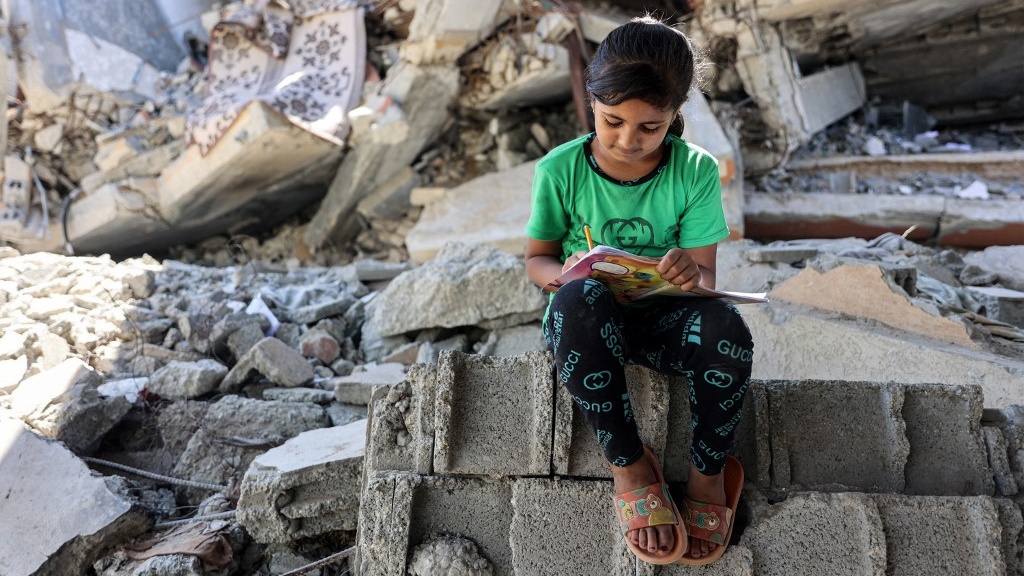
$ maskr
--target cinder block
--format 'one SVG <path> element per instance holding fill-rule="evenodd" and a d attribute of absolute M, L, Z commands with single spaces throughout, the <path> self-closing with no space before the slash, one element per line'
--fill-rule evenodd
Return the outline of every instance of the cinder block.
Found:
<path fill-rule="evenodd" d="M 607 462 L 588 423 L 568 392 L 554 376 L 555 391 L 554 442 L 552 453 L 554 471 L 561 475 L 611 479 L 611 474 Z M 664 466 L 666 459 L 664 455 L 666 446 L 669 405 L 669 379 L 663 375 L 643 367 L 632 365 L 626 368 L 627 387 L 629 391 L 631 404 L 640 432 L 641 439 L 658 455 Z"/>
<path fill-rule="evenodd" d="M 737 426 L 734 454 L 743 464 L 746 482 L 768 489 L 771 485 L 771 467 L 772 449 L 769 428 L 769 406 L 768 402 L 770 382 L 751 379 L 745 398 L 740 421 Z"/>
<path fill-rule="evenodd" d="M 461 478 L 441 476 L 422 477 L 420 484 L 414 487 L 409 502 L 399 502 L 396 497 L 396 508 L 399 504 L 409 507 L 409 526 L 407 550 L 411 550 L 432 535 L 439 533 L 459 534 L 473 541 L 482 555 L 492 563 L 495 576 L 513 575 L 513 558 L 510 542 L 510 529 L 513 516 L 511 479 L 492 480 L 476 478 Z M 557 547 L 552 542 L 552 551 L 556 553 Z"/>
<path fill-rule="evenodd" d="M 487 475 L 547 475 L 551 473 L 551 454 L 554 382 L 549 353 L 537 351 L 513 357 L 478 356 L 450 350 L 442 352 L 437 365 L 437 396 L 435 400 L 435 426 L 434 469 L 437 473 Z"/>
<path fill-rule="evenodd" d="M 404 576 L 409 537 L 412 491 L 422 478 L 414 473 L 385 473 L 375 477 L 369 477 L 362 493 L 359 512 L 355 566 L 358 574 L 381 576 Z"/>
<path fill-rule="evenodd" d="M 784 382 L 773 383 L 769 390 L 772 489 L 783 491 L 795 488 L 835 491 L 851 488 L 866 491 L 902 492 L 904 488 L 904 471 L 909 449 L 904 423 L 900 413 L 904 400 L 903 388 L 896 385 L 860 382 L 818 381 Z"/>
<path fill-rule="evenodd" d="M 982 388 L 975 386 L 922 384 L 905 386 L 902 414 L 910 447 L 905 473 L 906 493 L 924 495 L 991 495 L 994 490 L 993 476 L 989 463 L 980 424 L 983 407 Z"/>
<path fill-rule="evenodd" d="M 364 464 L 367 479 L 386 471 L 406 471 L 429 475 L 432 471 L 434 435 L 434 409 L 436 365 L 413 365 L 407 372 L 405 381 L 397 385 L 381 387 L 374 390 L 368 408 L 369 426 L 368 439 Z"/>
<path fill-rule="evenodd" d="M 512 481 L 508 479 L 494 480 L 440 476 L 423 476 L 398 471 L 369 479 L 362 494 L 357 537 L 357 573 L 369 576 L 406 576 L 409 552 L 435 534 L 457 534 L 473 541 L 481 552 L 493 565 L 495 576 L 508 576 L 512 575 L 512 554 L 509 538 L 513 514 L 511 501 Z"/>
<path fill-rule="evenodd" d="M 514 512 L 510 535 L 514 573 L 523 576 L 547 574 L 590 576 L 596 574 L 625 576 L 634 574 L 636 559 L 628 550 L 618 528 L 612 506 L 613 489 L 609 481 L 589 481 L 537 479 L 518 479 L 512 486 L 512 504 Z"/>
<path fill-rule="evenodd" d="M 1002 557 L 1002 528 L 993 498 L 983 497 L 872 495 L 878 508 L 886 540 L 886 576 L 919 576 L 925 574 L 941 574 L 951 576 L 965 576 L 1003 574 L 1005 563 Z"/>
<path fill-rule="evenodd" d="M 740 543 L 751 550 L 753 558 L 753 573 L 759 576 L 789 576 L 795 574 L 840 576 L 882 576 L 885 572 L 885 539 L 876 505 L 865 495 L 853 493 L 832 494 L 810 492 L 794 494 L 782 503 L 772 506 L 760 506 L 755 509 L 753 522 L 744 531 Z M 919 572 L 919 575 L 944 573 L 940 572 Z"/>

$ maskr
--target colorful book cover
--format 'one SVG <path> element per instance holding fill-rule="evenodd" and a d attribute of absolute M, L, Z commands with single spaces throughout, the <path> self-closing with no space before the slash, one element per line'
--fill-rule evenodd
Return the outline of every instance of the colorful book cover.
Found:
<path fill-rule="evenodd" d="M 609 288 L 618 301 L 628 303 L 657 296 L 680 297 L 707 297 L 720 298 L 734 304 L 749 303 L 768 303 L 766 293 L 753 293 L 722 291 L 700 287 L 685 291 L 663 279 L 655 269 L 660 259 L 650 257 L 638 256 L 609 246 L 599 245 L 590 250 L 585 256 L 560 276 L 546 286 L 545 290 L 553 292 L 563 285 L 571 281 L 589 277 L 602 282 Z"/>

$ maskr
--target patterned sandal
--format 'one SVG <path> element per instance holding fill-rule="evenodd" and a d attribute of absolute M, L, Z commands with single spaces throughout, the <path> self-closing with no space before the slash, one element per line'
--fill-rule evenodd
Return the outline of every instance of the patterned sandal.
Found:
<path fill-rule="evenodd" d="M 696 539 L 710 541 L 718 546 L 706 556 L 695 558 L 685 555 L 678 561 L 688 565 L 706 565 L 718 560 L 725 552 L 730 540 L 736 512 L 744 481 L 744 472 L 741 464 L 736 458 L 728 456 L 724 472 L 724 480 L 727 505 L 716 505 L 699 502 L 684 497 L 685 510 L 682 516 L 688 536 Z"/>
<path fill-rule="evenodd" d="M 613 502 L 621 532 L 630 551 L 638 558 L 648 563 L 661 565 L 676 563 L 686 553 L 688 540 L 680 527 L 680 514 L 665 483 L 659 463 L 649 448 L 645 447 L 645 457 L 655 474 L 656 482 L 648 486 L 614 496 Z M 660 555 L 655 555 L 634 545 L 626 536 L 629 531 L 658 525 L 673 525 L 674 545 L 670 551 Z"/>

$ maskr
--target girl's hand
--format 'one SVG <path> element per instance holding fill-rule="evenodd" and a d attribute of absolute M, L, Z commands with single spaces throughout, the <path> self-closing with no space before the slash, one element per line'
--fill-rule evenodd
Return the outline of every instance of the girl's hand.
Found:
<path fill-rule="evenodd" d="M 563 273 L 573 266 L 576 263 L 583 258 L 583 256 L 588 252 L 584 251 L 577 251 L 577 252 L 569 256 L 564 263 L 562 267 L 562 273 Z"/>
<path fill-rule="evenodd" d="M 700 269 L 697 263 L 689 252 L 680 248 L 672 248 L 662 257 L 656 269 L 664 279 L 684 290 L 689 290 L 701 284 L 702 276 Z"/>

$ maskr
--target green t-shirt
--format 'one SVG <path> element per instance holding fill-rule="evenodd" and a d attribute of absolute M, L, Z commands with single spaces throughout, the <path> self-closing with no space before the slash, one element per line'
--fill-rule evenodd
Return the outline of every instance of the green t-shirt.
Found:
<path fill-rule="evenodd" d="M 665 142 L 666 150 L 658 167 L 647 176 L 631 182 L 615 181 L 600 171 L 589 152 L 590 134 L 565 143 L 553 149 L 537 164 L 532 187 L 531 212 L 525 233 L 536 240 L 561 241 L 564 258 L 577 251 L 589 249 L 582 226 L 590 225 L 594 242 L 615 247 L 640 255 L 660 257 L 672 247 L 693 248 L 717 243 L 729 235 L 723 207 L 717 160 L 708 152 L 673 135 L 667 135 Z"/>

